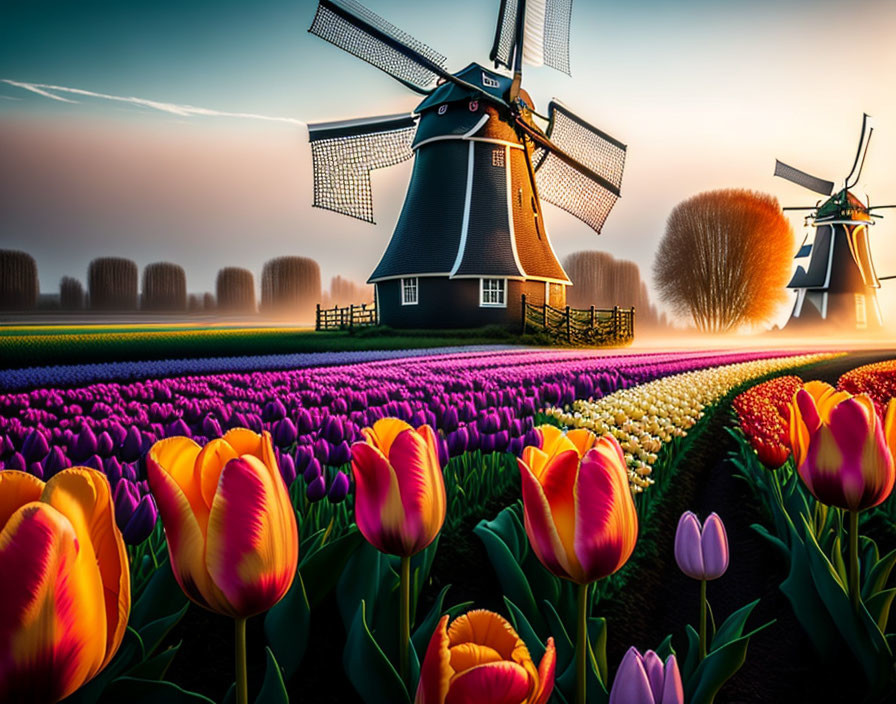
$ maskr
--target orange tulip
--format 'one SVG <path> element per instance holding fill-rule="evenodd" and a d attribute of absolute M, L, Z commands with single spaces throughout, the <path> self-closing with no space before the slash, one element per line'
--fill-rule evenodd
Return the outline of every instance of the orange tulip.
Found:
<path fill-rule="evenodd" d="M 196 604 L 239 620 L 266 611 L 279 601 L 289 589 L 296 573 L 299 545 L 295 514 L 278 468 L 269 433 L 257 434 L 248 429 L 237 428 L 201 447 L 188 437 L 173 437 L 156 442 L 147 455 L 147 475 L 164 525 L 173 572 L 184 592 Z"/>
<path fill-rule="evenodd" d="M 427 424 L 416 429 L 395 417 L 377 420 L 374 426 L 363 430 L 365 441 L 352 444 L 352 467 L 356 485 L 355 494 L 356 522 L 365 539 L 382 552 L 407 557 L 416 554 L 431 544 L 441 529 L 446 516 L 447 498 L 435 435 Z"/>
<path fill-rule="evenodd" d="M 790 441 L 800 477 L 814 496 L 823 503 L 854 511 L 859 511 L 878 505 L 890 495 L 896 479 L 893 452 L 896 442 L 896 407 L 891 400 L 884 424 L 880 419 L 868 394 L 853 395 L 845 391 L 838 391 L 826 383 L 812 380 L 795 393 L 790 409 Z"/>
<path fill-rule="evenodd" d="M 576 429 L 565 434 L 554 426 L 544 425 L 538 429 L 542 439 L 541 447 L 527 446 L 519 462 L 522 481 L 525 527 L 536 556 L 553 574 L 580 584 L 587 584 L 613 573 L 629 559 L 637 540 L 638 520 L 629 485 L 623 451 L 614 437 L 607 435 L 599 439 L 588 430 Z"/>
<path fill-rule="evenodd" d="M 460 616 L 448 628 L 448 616 L 443 616 L 431 638 L 422 666 L 414 704 L 545 704 L 551 695 L 554 684 L 556 658 L 553 638 L 548 638 L 546 650 L 537 669 L 526 646 L 508 622 L 498 614 L 484 610 L 475 610 Z"/>
<path fill-rule="evenodd" d="M 0 580 L 0 702 L 55 702 L 69 695 L 95 676 L 111 661 L 124 636 L 130 609 L 130 575 L 125 545 L 116 525 L 110 487 L 104 474 L 85 467 L 74 467 L 58 473 L 46 483 L 29 474 L 15 470 L 0 471 L 0 561 L 4 576 Z"/>

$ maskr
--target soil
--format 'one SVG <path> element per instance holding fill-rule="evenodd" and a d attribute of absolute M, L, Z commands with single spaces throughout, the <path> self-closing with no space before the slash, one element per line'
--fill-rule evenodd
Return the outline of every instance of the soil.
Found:
<path fill-rule="evenodd" d="M 630 645 L 643 650 L 655 648 L 671 632 L 674 647 L 682 642 L 686 623 L 697 623 L 698 583 L 680 573 L 673 556 L 674 535 L 680 513 L 690 509 L 703 518 L 714 510 L 725 522 L 731 548 L 730 567 L 724 576 L 708 584 L 708 597 L 718 623 L 742 605 L 761 599 L 746 626 L 749 630 L 774 619 L 776 623 L 752 637 L 744 666 L 719 692 L 717 704 L 801 702 L 860 702 L 862 677 L 855 662 L 845 661 L 834 670 L 821 666 L 779 586 L 787 576 L 787 565 L 749 525 L 764 521 L 761 511 L 744 482 L 736 478 L 725 458 L 734 441 L 723 429 L 729 415 L 726 407 L 709 419 L 709 427 L 689 450 L 688 461 L 664 496 L 657 541 L 662 560 L 645 561 L 626 590 L 598 605 L 598 614 L 609 619 L 608 662 L 612 673 Z M 233 624 L 227 619 L 192 606 L 170 639 L 184 643 L 166 678 L 221 702 L 233 679 Z M 452 584 L 446 604 L 474 601 L 476 607 L 503 611 L 501 592 L 485 550 L 472 531 L 480 517 L 470 517 L 453 536 L 443 536 L 418 613 L 423 616 L 444 584 Z M 342 668 L 344 632 L 333 597 L 312 611 L 310 642 L 299 671 L 287 684 L 291 700 L 307 704 L 360 703 Z M 263 617 L 254 617 L 248 624 L 250 702 L 261 685 L 265 669 Z M 819 364 L 810 376 L 835 384 L 840 375 L 856 366 L 894 357 L 895 353 L 861 352 Z M 494 501 L 490 517 L 519 497 L 515 491 Z M 880 536 L 894 543 L 880 545 L 882 552 L 896 547 L 891 532 Z"/>

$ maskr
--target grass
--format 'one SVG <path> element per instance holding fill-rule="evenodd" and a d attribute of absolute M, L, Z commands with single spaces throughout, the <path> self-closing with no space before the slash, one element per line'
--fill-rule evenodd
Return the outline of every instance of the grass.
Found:
<path fill-rule="evenodd" d="M 318 332 L 305 328 L 269 327 L 176 326 L 164 325 L 109 325 L 43 326 L 39 329 L 29 326 L 5 327 L 0 334 L 0 359 L 5 369 L 62 364 L 92 363 L 274 354 L 404 349 L 485 344 L 531 344 L 536 341 L 528 336 L 522 337 L 500 327 L 489 327 L 472 330 L 393 330 L 383 327 L 338 331 Z"/>

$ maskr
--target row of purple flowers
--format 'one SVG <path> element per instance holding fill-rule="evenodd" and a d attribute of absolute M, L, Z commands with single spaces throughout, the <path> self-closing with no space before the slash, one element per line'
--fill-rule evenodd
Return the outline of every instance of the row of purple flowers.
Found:
<path fill-rule="evenodd" d="M 350 445 L 361 438 L 361 429 L 385 417 L 397 417 L 416 427 L 425 423 L 439 431 L 439 452 L 442 463 L 469 451 L 521 453 L 538 411 L 547 406 L 563 406 L 578 398 L 594 398 L 664 376 L 694 369 L 786 354 L 770 351 L 608 355 L 587 351 L 488 350 L 279 371 L 236 372 L 93 384 L 76 387 L 46 386 L 0 396 L 0 468 L 22 469 L 46 479 L 72 464 L 89 466 L 107 473 L 115 493 L 118 523 L 129 543 L 137 544 L 151 531 L 157 516 L 144 478 L 143 455 L 157 439 L 182 435 L 202 444 L 234 427 L 271 431 L 287 486 L 300 474 L 304 475 L 309 499 L 342 501 L 350 490 L 347 474 L 325 468 L 339 468 L 350 461 Z"/>

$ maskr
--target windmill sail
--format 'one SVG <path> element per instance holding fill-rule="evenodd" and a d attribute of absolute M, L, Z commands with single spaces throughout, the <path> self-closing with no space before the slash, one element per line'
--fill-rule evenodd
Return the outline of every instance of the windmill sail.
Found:
<path fill-rule="evenodd" d="M 854 187 L 859 182 L 873 131 L 872 121 L 869 115 L 863 114 L 862 128 L 857 152 L 853 166 L 845 181 L 847 189 Z"/>
<path fill-rule="evenodd" d="M 523 47 L 523 63 L 532 66 L 546 65 L 570 75 L 569 49 L 569 33 L 572 5 L 572 0 L 527 0 L 524 4 Z M 502 0 L 499 13 L 494 42 L 490 57 L 497 64 L 511 69 L 517 42 L 517 24 L 520 8 L 520 0 Z"/>
<path fill-rule="evenodd" d="M 778 176 L 804 187 L 817 193 L 828 196 L 832 194 L 835 183 L 818 178 L 784 163 L 776 159 L 775 171 L 773 175 Z"/>
<path fill-rule="evenodd" d="M 445 72 L 445 57 L 383 19 L 354 0 L 320 0 L 314 20 L 308 31 L 378 68 L 417 92 L 425 93 L 434 86 L 440 74 Z"/>
<path fill-rule="evenodd" d="M 586 122 L 555 100 L 549 106 L 550 121 L 547 132 L 550 142 L 537 146 L 533 158 L 536 182 L 541 198 L 567 211 L 587 224 L 599 234 L 610 211 L 619 197 L 627 146 Z"/>
<path fill-rule="evenodd" d="M 410 114 L 388 116 L 349 121 L 312 124 L 308 126 L 312 153 L 314 184 L 313 206 L 344 214 L 370 223 L 374 223 L 370 171 L 394 165 L 413 157 L 411 146 L 416 128 L 416 119 Z"/>

